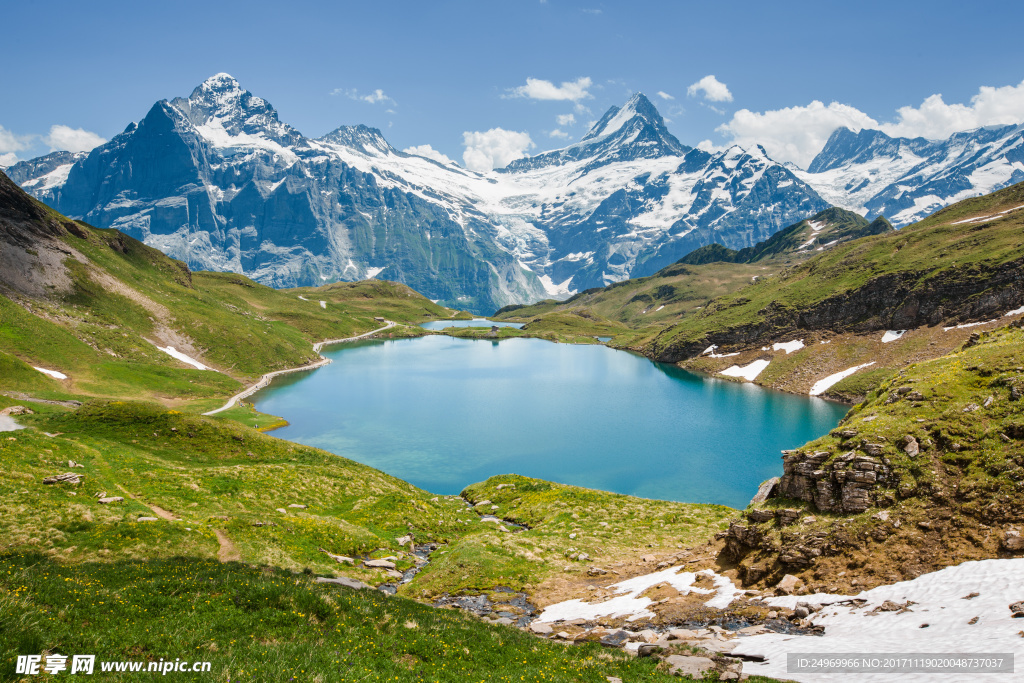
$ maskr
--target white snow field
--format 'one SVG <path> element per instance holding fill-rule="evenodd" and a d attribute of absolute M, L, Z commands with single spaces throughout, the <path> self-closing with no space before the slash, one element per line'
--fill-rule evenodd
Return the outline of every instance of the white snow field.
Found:
<path fill-rule="evenodd" d="M 809 391 L 809 395 L 813 396 L 817 396 L 823 393 L 832 386 L 842 380 L 860 370 L 875 364 L 875 361 L 852 367 L 824 378 L 815 383 Z"/>

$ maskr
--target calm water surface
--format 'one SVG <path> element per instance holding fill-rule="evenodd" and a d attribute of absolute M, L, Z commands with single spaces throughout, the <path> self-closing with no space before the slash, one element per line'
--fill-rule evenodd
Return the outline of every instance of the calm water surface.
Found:
<path fill-rule="evenodd" d="M 451 327 L 489 327 L 493 326 L 502 327 L 522 328 L 525 323 L 501 322 L 492 321 L 485 319 L 474 319 L 470 320 L 440 320 L 430 321 L 420 324 L 421 327 L 431 330 L 441 330 Z"/>
<path fill-rule="evenodd" d="M 700 376 L 632 354 L 597 345 L 565 345 L 533 339 L 510 339 L 499 342 L 431 336 L 425 338 L 348 344 L 325 351 L 335 362 L 313 372 L 282 376 L 254 397 L 258 410 L 285 417 L 291 425 L 273 432 L 275 436 L 315 446 L 375 467 L 437 494 L 456 494 L 467 485 L 497 474 L 512 473 L 645 497 L 691 502 L 713 502 L 743 508 L 764 479 L 781 474 L 780 449 L 796 447 L 833 429 L 848 408 L 838 404 Z"/>

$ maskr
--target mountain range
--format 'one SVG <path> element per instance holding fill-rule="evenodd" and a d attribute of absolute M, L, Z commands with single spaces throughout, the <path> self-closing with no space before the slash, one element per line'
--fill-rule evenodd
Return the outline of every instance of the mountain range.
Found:
<path fill-rule="evenodd" d="M 783 228 L 836 204 L 872 218 L 885 213 L 900 227 L 949 202 L 1016 182 L 1024 170 L 1019 153 L 1022 127 L 982 129 L 943 142 L 890 138 L 879 131 L 837 131 L 807 171 L 772 160 L 761 146 L 707 152 L 681 144 L 669 131 L 654 105 L 641 93 L 607 112 L 577 144 L 514 161 L 504 168 L 484 174 L 394 149 L 376 128 L 345 125 L 317 139 L 307 138 L 281 120 L 269 102 L 245 90 L 228 74 L 218 74 L 197 87 L 189 97 L 158 101 L 141 121 L 89 153 L 56 152 L 5 169 L 12 179 L 36 197 L 65 214 L 101 227 L 117 228 L 199 269 L 235 271 L 277 288 L 376 277 L 402 282 L 446 305 L 486 313 L 504 305 L 556 298 L 655 272 L 697 248 L 714 243 L 738 250 L 755 245 Z"/>

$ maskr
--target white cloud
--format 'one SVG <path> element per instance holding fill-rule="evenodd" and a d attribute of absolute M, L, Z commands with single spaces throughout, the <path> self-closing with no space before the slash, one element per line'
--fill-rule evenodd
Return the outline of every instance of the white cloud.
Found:
<path fill-rule="evenodd" d="M 434 160 L 444 164 L 451 164 L 455 162 L 444 154 L 434 149 L 428 144 L 424 144 L 407 148 L 401 151 L 410 154 L 420 156 Z"/>
<path fill-rule="evenodd" d="M 1019 85 L 998 87 L 982 86 L 977 94 L 971 98 L 970 105 L 945 103 L 941 94 L 934 94 L 925 99 L 919 107 L 904 106 L 897 110 L 898 120 L 894 123 L 883 124 L 881 129 L 891 136 L 915 137 L 919 136 L 932 139 L 943 139 L 958 131 L 971 130 L 983 126 L 1016 124 L 1024 122 L 1024 80 Z"/>
<path fill-rule="evenodd" d="M 397 105 L 397 102 L 392 98 L 386 95 L 383 90 L 378 88 L 367 94 L 362 94 L 356 89 L 347 89 L 337 88 L 331 91 L 331 95 L 343 95 L 355 101 L 359 101 L 371 104 L 386 103 Z"/>
<path fill-rule="evenodd" d="M 16 154 L 12 152 L 8 153 L 4 153 L 0 154 L 0 167 L 7 167 L 16 164 L 19 160 Z"/>
<path fill-rule="evenodd" d="M 548 135 L 553 138 L 566 139 L 570 138 L 570 134 L 559 129 L 556 129 L 549 132 Z"/>
<path fill-rule="evenodd" d="M 656 95 L 662 99 L 668 101 L 676 99 L 670 94 L 663 91 L 657 91 Z"/>
<path fill-rule="evenodd" d="M 588 91 L 592 84 L 592 80 L 588 77 L 581 77 L 574 81 L 566 81 L 557 86 L 550 81 L 532 78 L 527 78 L 525 85 L 510 89 L 508 97 L 522 97 L 541 100 L 554 100 L 578 102 L 583 99 L 592 98 Z"/>
<path fill-rule="evenodd" d="M 73 152 L 86 152 L 106 142 L 106 139 L 96 134 L 81 128 L 74 129 L 65 125 L 58 124 L 52 126 L 48 135 L 42 140 L 50 146 L 51 151 L 62 150 Z"/>
<path fill-rule="evenodd" d="M 16 163 L 17 159 L 16 153 L 27 149 L 31 143 L 33 136 L 18 136 L 0 125 L 0 155 L 2 155 L 3 163 L 9 165 Z"/>
<path fill-rule="evenodd" d="M 463 133 L 465 150 L 463 154 L 463 160 L 467 168 L 480 172 L 486 172 L 506 165 L 513 160 L 525 156 L 527 151 L 536 146 L 528 133 L 505 130 L 501 128 L 493 128 L 485 132 L 475 132 L 467 131 Z"/>
<path fill-rule="evenodd" d="M 736 111 L 730 121 L 715 129 L 730 138 L 733 143 L 746 147 L 761 143 L 772 158 L 781 161 L 791 161 L 804 168 L 821 149 L 833 131 L 842 125 L 855 131 L 865 128 L 878 128 L 878 122 L 854 107 L 834 102 L 827 106 L 817 100 L 806 106 L 797 106 L 763 112 L 753 112 L 747 109 Z"/>
<path fill-rule="evenodd" d="M 703 93 L 703 99 L 707 101 L 716 102 L 731 102 L 733 97 L 726 84 L 722 83 L 713 75 L 707 75 L 695 83 L 691 84 L 687 90 L 688 96 L 693 97 Z"/>
<path fill-rule="evenodd" d="M 724 151 L 727 147 L 720 147 L 716 145 L 709 139 L 704 139 L 696 145 L 697 149 L 712 154 Z"/>
<path fill-rule="evenodd" d="M 730 121 L 716 130 L 744 147 L 757 143 L 762 144 L 773 158 L 783 161 L 792 161 L 804 168 L 822 148 L 830 135 L 839 127 L 844 126 L 856 132 L 864 128 L 878 129 L 893 137 L 924 137 L 930 139 L 945 139 L 954 133 L 991 125 L 1012 125 L 1024 122 L 1024 80 L 1019 85 L 998 87 L 982 86 L 967 104 L 946 104 L 940 93 L 929 96 L 918 107 L 906 106 L 897 109 L 895 120 L 881 123 L 853 106 L 833 102 L 827 106 L 817 100 L 807 105 L 760 112 L 743 109 L 735 113 Z"/>
<path fill-rule="evenodd" d="M 568 126 L 575 125 L 576 119 L 573 113 L 556 116 L 556 120 L 559 126 Z"/>

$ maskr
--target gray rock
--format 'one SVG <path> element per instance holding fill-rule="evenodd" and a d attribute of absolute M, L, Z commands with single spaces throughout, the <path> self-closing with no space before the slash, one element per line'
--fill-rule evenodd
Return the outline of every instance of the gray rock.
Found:
<path fill-rule="evenodd" d="M 780 477 L 772 477 L 761 484 L 757 492 L 748 505 L 753 505 L 765 502 L 769 498 L 774 496 L 781 479 Z"/>
<path fill-rule="evenodd" d="M 553 633 L 553 628 L 550 623 L 540 622 L 532 622 L 529 627 L 532 632 L 536 634 L 543 635 L 547 635 Z"/>
<path fill-rule="evenodd" d="M 907 435 L 903 437 L 903 451 L 910 457 L 916 457 L 919 453 L 919 449 L 920 449 L 918 441 L 912 435 Z"/>
<path fill-rule="evenodd" d="M 698 679 L 702 678 L 705 672 L 709 671 L 715 668 L 715 662 L 707 657 L 671 655 L 664 660 L 669 664 L 671 674 L 683 676 L 687 676 Z"/>
<path fill-rule="evenodd" d="M 158 521 L 158 518 L 149 516 L 142 516 L 137 519 L 138 522 L 149 522 Z"/>
<path fill-rule="evenodd" d="M 395 569 L 396 566 L 394 562 L 384 559 L 375 559 L 373 560 L 368 560 L 364 561 L 364 565 L 372 568 Z"/>
<path fill-rule="evenodd" d="M 324 583 L 340 585 L 355 589 L 371 589 L 373 587 L 358 580 L 342 576 L 337 578 L 317 577 L 316 579 L 316 583 Z"/>
<path fill-rule="evenodd" d="M 57 475 L 47 476 L 41 482 L 46 485 L 51 485 L 59 483 L 65 483 L 76 484 L 80 483 L 82 479 L 85 475 L 81 474 L 71 473 L 70 472 Z"/>
<path fill-rule="evenodd" d="M 102 504 L 106 504 L 119 502 L 123 502 L 124 498 L 120 496 L 114 496 L 108 497 L 101 498 L 97 501 Z"/>
<path fill-rule="evenodd" d="M 638 657 L 647 657 L 651 656 L 661 649 L 660 647 L 654 644 L 648 643 L 643 643 L 638 647 L 637 652 Z"/>
<path fill-rule="evenodd" d="M 291 504 L 287 507 L 291 508 L 302 509 L 307 509 L 308 506 L 303 504 Z"/>
<path fill-rule="evenodd" d="M 611 647 L 623 647 L 625 643 L 629 641 L 629 634 L 623 630 L 619 630 L 603 636 L 598 641 L 603 645 Z"/>

